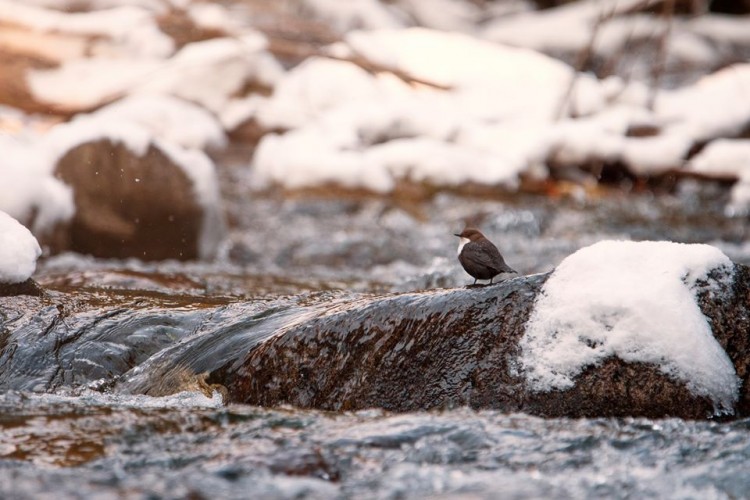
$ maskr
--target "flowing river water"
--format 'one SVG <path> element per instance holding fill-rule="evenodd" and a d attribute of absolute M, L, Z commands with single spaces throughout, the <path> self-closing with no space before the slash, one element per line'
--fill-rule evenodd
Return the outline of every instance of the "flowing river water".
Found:
<path fill-rule="evenodd" d="M 159 371 L 162 361 L 179 359 L 195 373 L 236 359 L 239 352 L 273 333 L 274 318 L 286 324 L 314 311 L 386 293 L 463 286 L 472 282 L 455 261 L 456 233 L 466 220 L 478 221 L 486 234 L 497 243 L 511 266 L 526 274 L 548 271 L 574 250 L 603 239 L 661 239 L 715 244 L 735 261 L 750 264 L 747 219 L 724 215 L 725 192 L 720 186 L 687 182 L 670 194 L 602 192 L 576 197 L 522 196 L 502 199 L 441 193 L 418 202 L 368 197 L 294 196 L 227 191 L 227 209 L 232 227 L 224 258 L 212 263 L 115 261 L 68 254 L 45 259 L 35 277 L 48 293 L 38 304 L 40 315 L 61 313 L 54 304 L 60 296 L 89 315 L 65 320 L 46 335 L 34 329 L 34 318 L 5 318 L 0 342 L 0 498 L 460 498 L 744 498 L 750 494 L 750 420 L 703 421 L 628 419 L 551 419 L 461 408 L 399 414 L 378 410 L 332 413 L 298 409 L 224 405 L 221 393 L 199 377 L 182 381 L 180 373 Z M 77 369 L 78 377 L 45 369 L 47 357 L 90 363 Z M 139 322 L 138 311 L 160 311 L 146 323 Z M 222 335 L 200 336 L 208 324 Z M 98 330 L 118 338 L 97 337 Z"/>

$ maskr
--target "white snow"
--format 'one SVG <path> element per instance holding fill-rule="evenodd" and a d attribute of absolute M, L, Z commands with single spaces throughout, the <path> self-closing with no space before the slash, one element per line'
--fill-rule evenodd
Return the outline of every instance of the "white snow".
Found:
<path fill-rule="evenodd" d="M 41 249 L 36 239 L 29 230 L 12 217 L 4 212 L 0 211 L 0 283 L 20 283 L 31 277 L 36 267 L 36 260 L 42 254 Z"/>
<path fill-rule="evenodd" d="M 698 35 L 702 35 L 718 45 L 724 45 L 731 43 L 742 45 L 750 44 L 750 30 L 748 30 L 747 20 L 746 16 L 712 15 L 704 15 L 689 20 L 688 23 L 692 31 Z"/>
<path fill-rule="evenodd" d="M 264 99 L 256 94 L 253 94 L 246 98 L 230 99 L 227 103 L 219 117 L 221 123 L 226 131 L 232 131 L 244 123 L 256 117 L 259 109 L 264 101 Z"/>
<path fill-rule="evenodd" d="M 520 344 L 522 349 L 521 364 L 530 386 L 538 391 L 564 390 L 574 385 L 576 376 L 589 366 L 598 364 L 610 357 L 617 357 L 627 362 L 641 362 L 656 365 L 661 372 L 686 384 L 692 393 L 712 399 L 717 412 L 731 412 L 738 397 L 739 381 L 731 361 L 713 336 L 710 325 L 698 306 L 695 296 L 696 282 L 706 279 L 709 272 L 716 270 L 727 280 L 732 280 L 732 263 L 719 249 L 708 245 L 652 242 L 603 241 L 582 249 L 568 257 L 558 266 L 545 284 L 536 302 Z"/>
<path fill-rule="evenodd" d="M 748 64 L 739 64 L 703 78 L 691 86 L 658 93 L 654 112 L 646 109 L 647 88 L 638 82 L 627 84 L 615 76 L 600 82 L 588 75 L 577 75 L 572 92 L 568 95 L 574 72 L 567 65 L 535 52 L 488 43 L 463 34 L 414 28 L 398 30 L 354 31 L 344 37 L 352 52 L 383 70 L 371 73 L 352 63 L 322 58 L 309 58 L 280 80 L 271 99 L 254 101 L 246 107 L 268 129 L 289 129 L 288 134 L 264 136 L 252 165 L 260 185 L 276 183 L 289 187 L 335 183 L 383 192 L 391 189 L 400 178 L 448 186 L 471 182 L 515 187 L 521 174 L 544 177 L 546 161 L 575 167 L 586 161 L 622 162 L 640 176 L 681 168 L 695 142 L 738 132 L 750 119 Z M 633 125 L 651 125 L 660 130 L 654 137 L 627 137 L 626 132 Z M 574 110 L 580 118 L 568 118 L 566 110 Z M 393 75 L 407 75 L 406 82 Z"/>
<path fill-rule="evenodd" d="M 37 101 L 69 109 L 89 109 L 124 96 L 135 86 L 157 72 L 163 65 L 161 60 L 150 58 L 125 58 L 94 57 L 69 60 L 58 68 L 38 70 L 28 70 L 26 79 L 29 89 Z"/>
<path fill-rule="evenodd" d="M 725 16 L 706 14 L 691 18 L 687 16 L 676 16 L 667 20 L 643 12 L 648 3 L 655 5 L 659 2 L 648 2 L 608 0 L 573 1 L 562 6 L 541 11 L 525 12 L 515 16 L 502 17 L 485 24 L 480 30 L 480 36 L 486 39 L 515 46 L 530 48 L 547 54 L 563 56 L 570 60 L 585 51 L 590 51 L 592 55 L 603 60 L 612 61 L 623 55 L 627 57 L 637 52 L 631 48 L 643 46 L 657 47 L 663 35 L 669 35 L 665 46 L 666 64 L 671 67 L 686 66 L 709 69 L 715 67 L 717 59 L 721 59 L 731 45 L 747 45 L 749 38 L 746 20 L 736 16 Z M 631 71 L 642 77 L 649 77 L 649 61 L 637 68 L 633 67 Z"/>
<path fill-rule="evenodd" d="M 514 16 L 502 17 L 488 24 L 481 34 L 487 39 L 520 47 L 525 47 L 547 52 L 563 51 L 576 53 L 590 43 L 592 29 L 599 20 L 614 17 L 616 14 L 626 12 L 635 7 L 657 2 L 650 0 L 584 0 L 565 4 L 559 7 L 540 11 L 524 12 Z M 627 33 L 623 33 L 622 42 L 617 46 L 622 46 L 627 40 Z M 604 32 L 611 23 L 606 23 L 599 29 Z M 613 46 L 611 40 L 608 45 Z"/>
<path fill-rule="evenodd" d="M 202 150 L 185 147 L 179 143 L 206 143 L 212 134 L 205 135 L 206 129 L 194 128 L 197 124 L 185 123 L 186 130 L 181 132 L 179 123 L 173 120 L 174 130 L 168 131 L 161 127 L 165 124 L 154 121 L 158 114 L 139 115 L 137 111 L 144 102 L 140 97 L 133 97 L 133 103 L 123 102 L 122 107 L 110 113 L 105 110 L 93 117 L 81 118 L 54 128 L 42 139 L 42 146 L 48 153 L 48 160 L 53 167 L 70 150 L 82 144 L 104 140 L 122 144 L 136 156 L 143 157 L 151 146 L 162 152 L 179 168 L 185 173 L 192 182 L 196 198 L 203 208 L 204 216 L 199 244 L 199 255 L 203 258 L 213 258 L 225 231 L 217 175 L 212 161 Z M 181 116 L 192 116 L 204 120 L 205 116 L 191 115 L 197 111 L 189 107 L 178 109 L 186 103 L 166 100 L 164 109 L 176 112 L 174 118 Z M 216 133 L 215 122 L 205 122 L 212 124 L 207 130 Z M 134 103 L 135 113 L 131 114 L 129 108 Z M 160 139 L 159 132 L 166 137 Z M 177 139 L 170 141 L 170 136 Z M 150 96 L 145 103 L 151 101 Z"/>
<path fill-rule="evenodd" d="M 224 239 L 226 227 L 224 223 L 218 179 L 213 162 L 206 154 L 199 150 L 185 149 L 175 144 L 163 141 L 155 141 L 155 146 L 162 150 L 192 181 L 197 200 L 203 207 L 203 221 L 198 246 L 198 255 L 204 259 L 210 259 L 216 256 L 219 246 Z"/>
<path fill-rule="evenodd" d="M 550 116 L 567 88 L 574 71 L 565 64 L 533 51 L 508 47 L 484 41 L 459 33 L 449 33 L 419 28 L 399 30 L 356 31 L 348 34 L 345 39 L 355 52 L 379 66 L 400 71 L 412 77 L 437 85 L 465 90 L 467 94 L 481 92 L 481 100 L 492 112 L 505 111 L 498 116 L 513 114 Z M 601 95 L 591 77 L 582 75 L 580 84 L 585 86 L 595 100 Z M 494 99 L 486 101 L 491 95 Z"/>
<path fill-rule="evenodd" d="M 163 14 L 169 11 L 170 4 L 170 0 L 87 0 L 87 5 L 92 10 L 99 10 L 123 6 L 135 6 L 144 8 L 159 14 Z M 59 10 L 70 9 L 70 0 L 24 0 L 24 3 L 41 7 L 51 8 Z"/>
<path fill-rule="evenodd" d="M 174 50 L 174 43 L 170 37 L 160 31 L 152 12 L 142 8 L 131 6 L 123 6 L 99 11 L 69 13 L 25 5 L 21 2 L 6 0 L 0 0 L 0 18 L 5 22 L 12 23 L 47 32 L 66 33 L 91 37 L 105 37 L 111 40 L 114 45 L 110 44 L 108 52 L 115 45 L 131 56 L 143 56 L 164 57 L 170 55 Z"/>
<path fill-rule="evenodd" d="M 321 58 L 310 58 L 289 72 L 276 87 L 274 95 L 257 106 L 256 117 L 268 129 L 292 129 L 283 135 L 265 135 L 253 159 L 254 173 L 260 184 L 279 183 L 288 187 L 334 183 L 350 187 L 362 187 L 381 192 L 390 190 L 400 178 L 451 186 L 472 182 L 515 187 L 522 172 L 537 174 L 550 147 L 550 129 L 564 100 L 574 72 L 567 65 L 528 50 L 503 47 L 459 34 L 414 28 L 350 33 L 346 38 L 354 52 L 379 67 L 417 79 L 420 83 L 401 80 L 389 71 L 371 73 L 352 63 Z M 568 104 L 582 113 L 592 113 L 603 108 L 611 90 L 587 76 L 580 76 Z"/>
<path fill-rule="evenodd" d="M 82 144 L 106 139 L 115 144 L 123 144 L 136 156 L 144 156 L 153 141 L 152 134 L 144 127 L 135 123 L 126 121 L 120 122 L 112 120 L 79 119 L 74 121 L 56 126 L 47 135 L 42 138 L 43 146 L 48 153 L 50 163 L 53 167 L 69 151 Z"/>
<path fill-rule="evenodd" d="M 750 140 L 744 139 L 720 139 L 711 142 L 687 163 L 687 170 L 710 176 L 737 178 L 747 177 L 750 172 Z"/>
<path fill-rule="evenodd" d="M 661 92 L 657 98 L 655 111 L 665 122 L 673 124 L 665 133 L 677 135 L 684 135 L 693 140 L 701 141 L 723 136 L 736 134 L 744 128 L 750 120 L 750 63 L 742 63 L 730 66 L 702 78 L 692 85 L 674 90 Z"/>
<path fill-rule="evenodd" d="M 184 100 L 167 95 L 153 94 L 136 94 L 125 98 L 101 109 L 91 115 L 82 118 L 115 122 L 130 122 L 143 126 L 153 137 L 194 149 L 216 149 L 224 147 L 227 141 L 221 125 L 215 117 L 203 108 Z"/>
<path fill-rule="evenodd" d="M 237 22 L 237 19 L 233 17 L 227 8 L 217 3 L 198 3 L 188 5 L 188 15 L 193 23 L 197 26 L 206 29 L 215 30 L 226 33 L 239 33 L 241 29 Z"/>
<path fill-rule="evenodd" d="M 316 17 L 326 21 L 339 31 L 344 32 L 354 29 L 364 29 L 397 28 L 405 26 L 405 20 L 400 19 L 397 13 L 393 10 L 389 10 L 388 5 L 376 0 L 348 0 L 344 2 L 337 0 L 303 0 L 302 6 Z"/>
<path fill-rule="evenodd" d="M 440 30 L 469 32 L 474 30 L 474 26 L 481 18 L 481 11 L 475 3 L 460 0 L 401 0 L 398 5 L 414 18 L 418 25 L 429 28 Z"/>
<path fill-rule="evenodd" d="M 746 216 L 750 211 L 750 140 L 744 139 L 722 139 L 710 142 L 701 152 L 691 159 L 688 165 L 689 170 L 711 177 L 728 178 L 733 178 L 738 180 L 732 187 L 730 200 L 725 209 L 726 214 L 730 216 Z"/>
<path fill-rule="evenodd" d="M 47 146 L 59 154 L 63 154 L 72 147 L 68 143 L 78 146 L 85 137 L 94 141 L 104 135 L 119 142 L 125 143 L 137 155 L 143 155 L 151 139 L 158 139 L 174 143 L 187 148 L 203 149 L 220 148 L 226 146 L 226 137 L 218 120 L 210 113 L 197 105 L 169 95 L 151 94 L 135 94 L 108 105 L 91 114 L 79 114 L 68 124 L 63 124 L 53 128 L 46 138 Z"/>
<path fill-rule="evenodd" d="M 220 113 L 232 95 L 238 92 L 247 81 L 255 81 L 262 85 L 273 85 L 283 72 L 280 65 L 266 51 L 267 41 L 264 35 L 257 32 L 251 31 L 237 38 L 220 38 L 191 43 L 184 47 L 159 70 L 140 83 L 134 91 L 154 93 L 168 93 L 196 103 L 215 113 Z"/>
<path fill-rule="evenodd" d="M 3 154 L 0 158 L 0 210 L 29 225 L 33 232 L 38 235 L 46 234 L 59 223 L 69 220 L 75 211 L 71 189 L 52 176 L 51 164 L 44 149 L 40 147 L 38 138 L 18 137 L 0 133 L 0 150 Z"/>
<path fill-rule="evenodd" d="M 151 57 L 127 58 L 96 57 L 71 60 L 56 68 L 32 70 L 28 72 L 27 79 L 31 91 L 36 99 L 68 109 L 88 109 L 130 94 L 140 93 L 173 95 L 195 103 L 218 115 L 230 101 L 231 97 L 250 81 L 269 86 L 273 85 L 283 73 L 281 66 L 266 50 L 267 41 L 264 36 L 256 32 L 250 31 L 238 38 L 220 38 L 188 44 L 172 57 L 166 60 Z"/>

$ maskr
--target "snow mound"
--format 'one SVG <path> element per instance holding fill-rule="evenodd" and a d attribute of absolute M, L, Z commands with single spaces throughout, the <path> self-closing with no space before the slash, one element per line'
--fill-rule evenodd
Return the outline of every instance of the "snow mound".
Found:
<path fill-rule="evenodd" d="M 400 72 L 423 81 L 453 89 L 466 112 L 481 117 L 497 119 L 517 118 L 553 120 L 569 87 L 574 71 L 570 66 L 542 54 L 526 49 L 509 47 L 485 41 L 461 33 L 448 33 L 421 28 L 410 28 L 402 30 L 359 31 L 348 34 L 345 39 L 355 53 L 380 66 Z M 602 108 L 606 96 L 596 79 L 580 73 L 571 106 L 580 114 L 586 114 Z"/>
<path fill-rule="evenodd" d="M 726 214 L 730 216 L 744 216 L 750 212 L 750 140 L 744 139 L 721 139 L 710 142 L 700 153 L 693 157 L 687 166 L 688 170 L 710 176 L 730 178 L 735 178 L 739 181 L 732 187 L 731 198 L 725 209 Z"/>
<path fill-rule="evenodd" d="M 281 66 L 266 49 L 267 40 L 261 33 L 249 32 L 237 38 L 219 38 L 187 44 L 169 59 L 153 57 L 128 57 L 112 58 L 104 56 L 70 60 L 55 68 L 30 70 L 27 75 L 27 83 L 36 100 L 59 106 L 65 109 L 89 109 L 130 94 L 140 93 L 172 95 L 195 103 L 218 115 L 247 82 L 254 82 L 266 86 L 272 86 L 283 72 Z"/>
<path fill-rule="evenodd" d="M 669 242 L 639 242 L 603 241 L 580 250 L 565 259 L 552 274 L 538 297 L 521 341 L 523 370 L 532 388 L 538 391 L 564 390 L 574 385 L 574 378 L 587 367 L 615 356 L 627 362 L 642 362 L 656 365 L 662 373 L 685 383 L 692 393 L 712 399 L 717 412 L 731 412 L 738 397 L 739 381 L 732 363 L 712 334 L 711 328 L 698 306 L 694 292 L 698 282 L 706 279 L 710 271 L 723 271 L 723 279 L 732 280 L 732 261 L 717 248 L 700 244 L 691 245 Z"/>
<path fill-rule="evenodd" d="M 267 50 L 267 38 L 259 32 L 251 31 L 237 38 L 217 38 L 187 44 L 160 68 L 137 86 L 134 91 L 153 93 L 168 93 L 196 103 L 213 112 L 220 113 L 230 100 L 231 96 L 241 91 L 243 85 L 251 81 L 268 86 L 273 85 L 283 72 L 280 65 Z"/>
<path fill-rule="evenodd" d="M 52 165 L 48 158 L 44 148 L 40 148 L 38 139 L 24 136 L 17 137 L 0 133 L 0 149 L 3 153 L 0 163 L 0 210 L 14 218 L 25 222 L 37 236 L 50 232 L 58 224 L 71 219 L 75 212 L 72 190 L 52 175 Z"/>
<path fill-rule="evenodd" d="M 745 128 L 750 118 L 750 100 L 747 95 L 750 90 L 750 63 L 738 63 L 703 77 L 694 84 L 673 90 L 662 92 L 657 98 L 655 110 L 665 123 L 673 123 L 666 131 L 671 134 L 683 134 L 696 142 L 708 140 L 718 137 L 735 136 Z"/>
<path fill-rule="evenodd" d="M 53 166 L 69 151 L 82 144 L 104 140 L 122 144 L 136 156 L 143 157 L 150 147 L 154 146 L 163 152 L 193 181 L 198 200 L 206 207 L 219 204 L 219 195 L 218 182 L 213 162 L 205 153 L 196 149 L 184 148 L 176 143 L 156 137 L 146 128 L 134 122 L 104 119 L 82 119 L 55 127 L 44 139 L 44 144 L 51 153 Z"/>
<path fill-rule="evenodd" d="M 345 39 L 353 52 L 384 71 L 370 72 L 352 63 L 321 58 L 310 58 L 282 77 L 272 97 L 255 106 L 257 121 L 267 129 L 289 130 L 284 135 L 268 134 L 262 138 L 252 162 L 259 186 L 277 183 L 290 188 L 330 183 L 387 193 L 401 180 L 423 181 L 437 185 L 456 186 L 472 182 L 516 188 L 521 174 L 537 175 L 550 148 L 550 131 L 560 107 L 569 106 L 584 114 L 600 111 L 609 99 L 610 89 L 586 75 L 580 75 L 570 98 L 566 99 L 574 72 L 568 65 L 528 50 L 500 46 L 457 33 L 445 33 L 421 28 L 350 32 Z"/>
<path fill-rule="evenodd" d="M 149 95 L 145 94 L 127 97 L 101 109 L 90 116 L 90 119 L 102 119 L 116 122 L 121 121 L 133 122 L 142 126 L 149 130 L 153 136 L 188 148 L 201 149 L 225 147 L 227 141 L 221 125 L 213 115 L 204 109 L 189 102 L 167 95 Z"/>
<path fill-rule="evenodd" d="M 194 194 L 204 213 L 199 253 L 203 257 L 208 257 L 215 253 L 216 242 L 220 240 L 224 230 L 224 225 L 221 210 L 221 199 L 217 175 L 213 161 L 202 150 L 184 147 L 178 143 L 155 135 L 153 131 L 161 126 L 152 120 L 156 115 L 143 117 L 146 127 L 136 121 L 128 121 L 128 107 L 121 111 L 117 111 L 97 117 L 80 119 L 54 127 L 43 139 L 43 144 L 53 168 L 66 153 L 82 144 L 104 140 L 123 145 L 135 156 L 142 157 L 147 153 L 150 147 L 155 147 L 167 156 L 192 181 Z M 190 125 L 186 124 L 185 135 L 180 135 L 180 127 L 176 127 L 170 134 L 178 134 L 177 140 L 190 138 Z M 199 110 L 189 110 L 188 115 Z M 194 139 L 203 134 L 193 135 Z"/>
<path fill-rule="evenodd" d="M 123 53 L 135 56 L 144 56 L 165 57 L 173 53 L 175 45 L 172 39 L 160 30 L 154 14 L 146 9 L 133 6 L 124 6 L 103 10 L 96 10 L 89 12 L 64 12 L 26 5 L 20 2 L 0 0 L 0 17 L 4 22 L 16 24 L 41 31 L 104 38 L 112 41 L 106 47 L 102 46 L 97 50 L 112 53 L 117 45 Z"/>
<path fill-rule="evenodd" d="M 336 29 L 342 32 L 357 28 L 369 29 L 386 28 L 396 28 L 403 27 L 405 23 L 396 16 L 394 12 L 377 0 L 350 0 L 343 2 L 336 0 L 303 0 L 302 6 L 315 17 L 324 20 L 329 23 Z"/>
<path fill-rule="evenodd" d="M 687 166 L 687 170 L 710 176 L 740 178 L 750 173 L 750 140 L 742 139 L 720 139 L 711 142 L 699 153 L 692 158 Z"/>
<path fill-rule="evenodd" d="M 0 283 L 19 283 L 28 280 L 35 270 L 37 258 L 41 255 L 42 251 L 36 239 L 26 227 L 4 212 L 0 212 Z"/>

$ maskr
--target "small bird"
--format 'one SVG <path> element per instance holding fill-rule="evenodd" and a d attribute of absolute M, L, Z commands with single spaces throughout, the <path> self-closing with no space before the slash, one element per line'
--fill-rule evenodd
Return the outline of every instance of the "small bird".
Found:
<path fill-rule="evenodd" d="M 461 239 L 458 248 L 458 259 L 465 271 L 475 279 L 474 284 L 480 279 L 489 279 L 491 284 L 495 276 L 502 273 L 518 273 L 506 264 L 497 247 L 482 234 L 478 229 L 467 227 L 459 234 L 454 234 Z"/>

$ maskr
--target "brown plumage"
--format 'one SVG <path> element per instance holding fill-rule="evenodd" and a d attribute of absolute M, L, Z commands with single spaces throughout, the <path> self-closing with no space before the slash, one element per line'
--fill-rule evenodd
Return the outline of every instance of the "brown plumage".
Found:
<path fill-rule="evenodd" d="M 506 264 L 502 256 L 496 246 L 490 241 L 477 229 L 467 227 L 459 234 L 454 234 L 462 239 L 458 248 L 458 259 L 465 271 L 475 279 L 474 284 L 480 279 L 484 280 L 489 279 L 491 284 L 495 276 L 502 273 L 518 273 Z"/>

